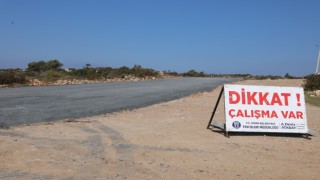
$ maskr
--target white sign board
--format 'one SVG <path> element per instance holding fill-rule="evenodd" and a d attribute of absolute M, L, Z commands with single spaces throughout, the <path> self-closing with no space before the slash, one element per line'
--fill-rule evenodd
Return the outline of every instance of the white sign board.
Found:
<path fill-rule="evenodd" d="M 226 131 L 245 132 L 270 132 L 293 133 L 306 133 L 308 132 L 304 93 L 303 88 L 295 87 L 285 87 L 263 86 L 232 85 L 231 85 L 225 85 L 224 88 L 226 124 Z"/>

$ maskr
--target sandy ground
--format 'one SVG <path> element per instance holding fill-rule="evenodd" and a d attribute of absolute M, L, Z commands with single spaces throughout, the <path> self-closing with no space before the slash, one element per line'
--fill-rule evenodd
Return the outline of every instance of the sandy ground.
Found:
<path fill-rule="evenodd" d="M 214 105 L 218 96 L 220 87 L 211 92 L 195 94 L 188 97 L 139 109 L 74 120 L 70 122 L 62 121 L 54 123 L 17 127 L 6 130 L 0 128 L 0 179 L 320 179 L 320 137 L 314 137 L 310 140 L 301 137 L 291 136 L 251 135 L 231 135 L 228 139 L 219 131 L 206 129 Z M 320 134 L 320 108 L 315 106 L 307 105 L 308 127 Z M 261 81 L 244 81 L 239 84 L 294 86 L 301 86 L 302 80 L 265 80 Z M 215 118 L 224 121 L 223 104 L 220 104 Z"/>

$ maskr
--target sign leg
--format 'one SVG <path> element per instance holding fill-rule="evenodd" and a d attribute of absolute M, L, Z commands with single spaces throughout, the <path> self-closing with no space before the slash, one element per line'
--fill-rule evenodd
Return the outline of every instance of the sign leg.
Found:
<path fill-rule="evenodd" d="M 230 138 L 229 134 L 226 128 L 226 124 L 224 125 L 225 133 L 225 137 Z"/>
<path fill-rule="evenodd" d="M 224 86 L 222 86 L 219 96 L 216 103 L 213 111 L 209 122 L 207 126 L 207 128 L 208 130 L 211 124 L 216 111 L 221 98 L 224 90 Z"/>

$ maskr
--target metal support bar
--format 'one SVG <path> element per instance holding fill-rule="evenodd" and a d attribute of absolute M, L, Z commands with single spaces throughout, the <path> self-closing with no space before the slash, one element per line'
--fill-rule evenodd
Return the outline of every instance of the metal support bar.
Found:
<path fill-rule="evenodd" d="M 309 134 L 307 133 L 306 135 L 306 139 L 310 139 L 312 138 L 309 138 Z"/>
<path fill-rule="evenodd" d="M 224 86 L 222 86 L 219 96 L 216 103 L 213 111 L 209 122 L 207 126 L 207 128 L 208 130 L 210 126 L 216 111 L 221 98 L 224 90 Z"/>
<path fill-rule="evenodd" d="M 225 137 L 230 138 L 228 131 L 226 129 L 226 123 L 224 127 L 225 131 Z"/>

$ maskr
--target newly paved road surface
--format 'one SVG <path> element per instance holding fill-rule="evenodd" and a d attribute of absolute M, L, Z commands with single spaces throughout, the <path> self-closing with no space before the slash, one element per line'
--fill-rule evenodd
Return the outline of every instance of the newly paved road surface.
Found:
<path fill-rule="evenodd" d="M 180 98 L 196 92 L 210 90 L 224 83 L 235 81 L 240 79 L 210 78 L 176 78 L 174 79 L 166 79 L 150 81 L 110 83 L 89 84 L 81 85 L 73 85 L 42 87 L 3 88 L 0 89 L 0 128 L 16 125 L 27 124 L 41 122 L 48 122 L 68 118 L 76 118 L 102 114 L 127 109 L 131 109 Z"/>

